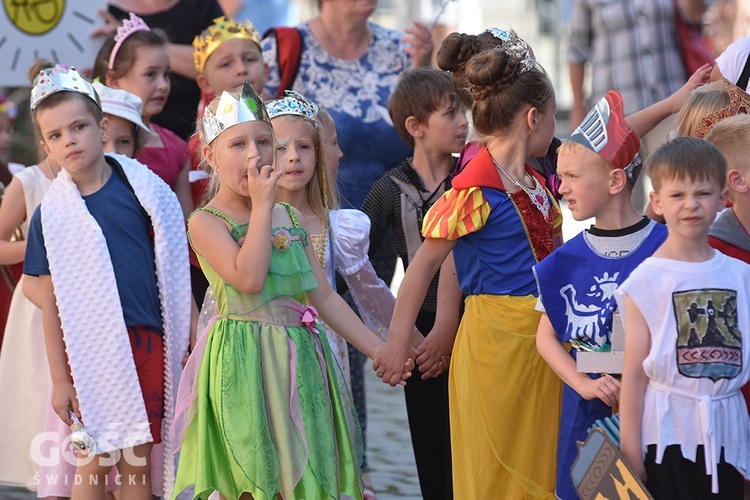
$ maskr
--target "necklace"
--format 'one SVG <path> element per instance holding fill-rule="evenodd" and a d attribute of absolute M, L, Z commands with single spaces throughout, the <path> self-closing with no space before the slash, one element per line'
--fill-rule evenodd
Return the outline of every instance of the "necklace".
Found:
<path fill-rule="evenodd" d="M 492 159 L 493 163 L 498 170 L 500 172 L 506 176 L 514 185 L 521 189 L 527 194 L 534 205 L 542 214 L 547 221 L 549 221 L 550 204 L 547 194 L 544 189 L 535 177 L 529 176 L 534 187 L 532 190 L 509 175 L 496 161 L 493 157 Z M 528 175 L 525 171 L 524 175 Z"/>
<path fill-rule="evenodd" d="M 57 177 L 51 165 L 50 159 L 49 155 L 44 161 L 45 164 L 50 175 L 50 179 L 53 180 Z"/>

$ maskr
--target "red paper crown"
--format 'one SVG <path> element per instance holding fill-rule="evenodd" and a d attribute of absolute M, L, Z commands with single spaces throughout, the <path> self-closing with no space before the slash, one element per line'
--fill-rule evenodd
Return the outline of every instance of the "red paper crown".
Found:
<path fill-rule="evenodd" d="M 638 153 L 640 146 L 640 139 L 624 119 L 622 96 L 616 90 L 610 90 L 587 115 L 568 140 L 579 143 L 596 153 L 616 167 L 625 170 L 631 182 L 635 182 L 641 170 L 642 162 Z"/>

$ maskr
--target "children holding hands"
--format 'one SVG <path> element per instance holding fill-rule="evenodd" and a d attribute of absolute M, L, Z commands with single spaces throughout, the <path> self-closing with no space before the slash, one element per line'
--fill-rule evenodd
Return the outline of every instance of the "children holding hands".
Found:
<path fill-rule="evenodd" d="M 406 270 L 422 244 L 421 228 L 424 216 L 432 205 L 451 187 L 451 174 L 455 166 L 454 153 L 458 153 L 464 145 L 468 129 L 465 109 L 459 102 L 449 73 L 437 69 L 419 68 L 404 72 L 389 100 L 389 113 L 401 138 L 414 149 L 414 155 L 386 173 L 377 181 L 364 201 L 362 209 L 371 219 L 370 242 L 371 252 L 376 251 L 386 232 L 392 228 L 397 251 Z M 452 497 L 449 418 L 448 413 L 448 361 L 457 329 L 461 294 L 455 276 L 455 266 L 451 257 L 431 282 L 416 319 L 416 326 L 424 335 L 415 335 L 411 345 L 417 349 L 417 367 L 404 390 L 410 430 L 422 495 L 426 500 Z M 438 298 L 438 285 L 441 275 L 443 286 L 442 292 Z M 453 287 L 445 286 L 452 281 Z"/>
<path fill-rule="evenodd" d="M 545 156 L 555 130 L 555 93 L 549 78 L 533 59 L 527 45 L 508 34 L 508 43 L 476 55 L 467 62 L 465 79 L 472 98 L 472 118 L 475 129 L 482 137 L 482 146 L 460 174 L 453 178 L 452 188 L 428 210 L 423 227 L 424 241 L 408 267 L 398 297 L 387 342 L 372 365 L 384 373 L 383 380 L 396 384 L 403 361 L 409 357 L 412 328 L 433 276 L 452 250 L 459 284 L 467 300 L 452 352 L 449 379 L 453 488 L 464 498 L 514 498 L 551 495 L 554 488 L 554 456 L 541 451 L 557 440 L 560 382 L 533 347 L 540 314 L 534 310 L 536 288 L 531 267 L 549 254 L 560 241 L 560 211 L 548 191 L 543 187 L 544 179 L 526 163 L 529 158 Z"/>
<path fill-rule="evenodd" d="M 323 330 L 316 321 L 318 311 L 329 326 L 373 359 L 383 346 L 382 341 L 367 328 L 330 287 L 313 250 L 299 212 L 286 204 L 276 204 L 276 187 L 284 171 L 272 168 L 275 144 L 270 119 L 262 101 L 248 83 L 238 92 L 224 92 L 207 107 L 202 122 L 203 154 L 220 182 L 216 196 L 189 219 L 189 237 L 215 294 L 219 313 L 199 340 L 181 379 L 176 430 L 182 445 L 175 494 L 194 483 L 196 496 L 216 490 L 229 499 L 248 493 L 255 498 L 337 498 L 343 495 L 361 499 L 359 443 L 361 439 L 349 393 L 338 384 L 336 363 Z M 402 366 L 400 378 L 405 381 L 414 365 L 410 359 Z"/>
<path fill-rule="evenodd" d="M 749 379 L 750 348 L 747 343 L 750 275 L 750 266 L 714 250 L 708 245 L 708 233 L 717 213 L 726 204 L 726 159 L 712 143 L 697 138 L 681 137 L 668 142 L 651 155 L 648 168 L 654 189 L 650 196 L 654 210 L 667 220 L 668 235 L 663 245 L 637 268 L 616 292 L 616 299 L 624 315 L 625 333 L 625 356 L 621 393 L 621 452 L 656 499 L 701 498 L 719 494 L 721 498 L 743 498 L 744 480 L 750 470 L 750 420 L 740 389 Z"/>

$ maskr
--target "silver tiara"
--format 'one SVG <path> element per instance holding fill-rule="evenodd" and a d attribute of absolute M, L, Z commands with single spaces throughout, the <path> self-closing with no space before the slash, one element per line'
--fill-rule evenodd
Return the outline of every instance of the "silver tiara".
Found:
<path fill-rule="evenodd" d="M 522 74 L 531 70 L 534 66 L 534 61 L 527 43 L 513 30 L 508 31 L 495 27 L 485 30 L 501 41 L 500 47 L 506 52 L 520 58 L 523 66 L 521 70 Z"/>
<path fill-rule="evenodd" d="M 270 118 L 274 118 L 278 116 L 287 115 L 296 115 L 310 120 L 317 129 L 319 120 L 317 119 L 318 109 L 317 105 L 300 94 L 298 92 L 287 90 L 284 97 L 280 99 L 271 100 L 266 103 L 266 107 Z"/>
<path fill-rule="evenodd" d="M 262 100 L 248 83 L 243 83 L 238 101 L 231 93 L 223 91 L 214 114 L 206 107 L 202 121 L 203 136 L 205 143 L 209 144 L 225 130 L 237 124 L 254 121 L 264 121 L 270 125 L 270 118 Z"/>

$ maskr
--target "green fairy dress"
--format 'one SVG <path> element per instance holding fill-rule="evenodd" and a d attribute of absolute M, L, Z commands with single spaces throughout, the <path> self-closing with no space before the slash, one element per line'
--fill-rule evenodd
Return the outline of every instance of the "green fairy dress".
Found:
<path fill-rule="evenodd" d="M 307 244 L 307 233 L 298 224 L 291 207 L 286 205 L 292 227 L 274 227 L 269 241 L 272 247 L 268 274 L 261 294 L 249 295 L 237 290 L 227 283 L 198 255 L 201 266 L 214 292 L 219 316 L 202 335 L 180 382 L 193 388 L 185 425 L 173 498 L 191 484 L 195 484 L 194 498 L 206 499 L 215 489 L 228 499 L 235 499 L 247 491 L 255 500 L 294 499 L 362 498 L 360 487 L 361 436 L 350 396 L 337 374 L 338 368 L 323 330 L 314 320 L 315 310 L 305 304 L 305 292 L 315 289 L 317 285 L 304 249 Z M 245 241 L 248 224 L 239 225 L 221 212 L 203 208 L 231 225 L 232 238 L 240 245 Z M 191 362 L 195 367 L 193 376 L 189 376 Z M 278 204 L 273 217 L 279 215 Z"/>

